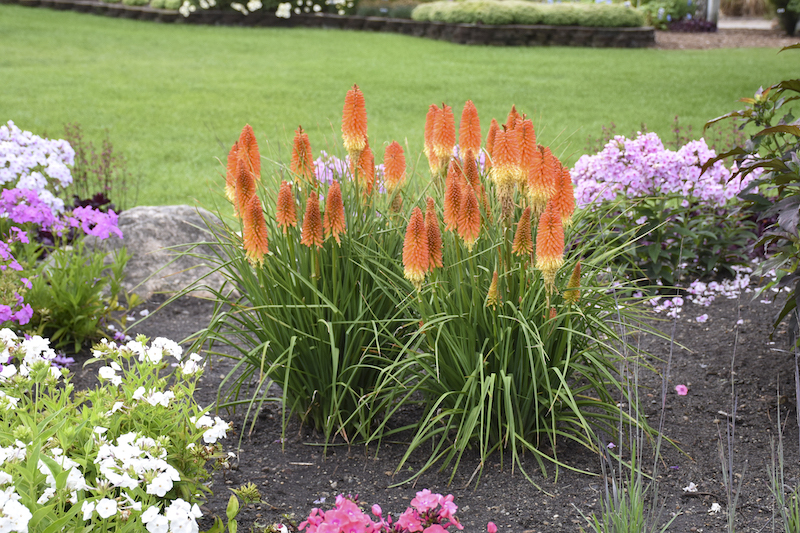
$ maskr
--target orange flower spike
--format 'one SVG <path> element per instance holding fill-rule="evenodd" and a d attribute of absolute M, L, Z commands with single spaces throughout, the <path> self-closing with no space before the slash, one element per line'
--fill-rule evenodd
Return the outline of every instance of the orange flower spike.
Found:
<path fill-rule="evenodd" d="M 575 266 L 568 282 L 567 288 L 564 294 L 564 300 L 571 304 L 577 304 L 580 298 L 580 293 L 579 286 L 580 288 L 581 266 L 580 261 L 578 261 Z"/>
<path fill-rule="evenodd" d="M 406 162 L 404 152 L 401 145 L 398 142 L 394 141 L 386 147 L 384 155 L 384 182 L 387 190 L 390 194 L 403 185 L 406 177 Z"/>
<path fill-rule="evenodd" d="M 440 162 L 443 160 L 448 161 L 452 154 L 456 139 L 454 117 L 452 108 L 443 103 L 442 107 L 438 114 L 434 126 L 433 139 L 433 149 Z"/>
<path fill-rule="evenodd" d="M 533 217 L 537 220 L 546 207 L 548 196 L 548 190 L 545 184 L 544 168 L 542 147 L 537 145 L 537 149 L 532 153 L 531 165 L 528 174 L 526 193 L 528 198 L 528 202 L 533 208 Z"/>
<path fill-rule="evenodd" d="M 553 199 L 556 207 L 559 211 L 561 215 L 562 223 L 565 227 L 571 225 L 572 218 L 575 208 L 575 201 L 574 190 L 569 168 L 560 165 L 560 173 L 558 177 L 556 193 Z"/>
<path fill-rule="evenodd" d="M 514 208 L 514 188 L 517 182 L 519 156 L 518 137 L 514 130 L 498 130 L 495 139 L 495 143 L 493 151 L 493 165 L 490 171 L 490 175 L 495 183 L 496 187 L 496 195 L 501 205 L 501 218 L 507 221 L 511 218 Z"/>
<path fill-rule="evenodd" d="M 498 287 L 498 272 L 495 270 L 493 273 L 492 280 L 489 288 L 487 292 L 485 307 L 491 307 L 495 310 L 497 305 L 501 300 Z"/>
<path fill-rule="evenodd" d="M 468 149 L 463 154 L 463 164 L 462 162 L 464 176 L 467 182 L 477 191 L 480 187 L 480 175 L 474 153 L 472 149 Z"/>
<path fill-rule="evenodd" d="M 415 207 L 412 213 L 407 228 L 403 248 L 404 277 L 413 283 L 417 290 L 419 290 L 429 269 L 430 261 L 430 256 L 428 246 L 428 238 L 425 228 L 424 218 L 419 207 Z"/>
<path fill-rule="evenodd" d="M 252 173 L 247 170 L 245 161 L 239 159 L 237 166 L 235 193 L 235 210 L 241 218 L 251 197 L 255 195 L 256 187 Z"/>
<path fill-rule="evenodd" d="M 486 161 L 486 168 L 488 169 L 492 166 L 492 162 L 494 146 L 496 138 L 496 135 L 499 130 L 499 125 L 497 121 L 493 118 L 490 124 L 489 131 L 488 130 L 485 146 L 485 150 L 488 157 Z"/>
<path fill-rule="evenodd" d="M 515 105 L 513 105 L 507 117 L 507 120 L 505 124 L 507 130 L 515 129 L 518 121 L 521 117 L 519 113 L 516 109 Z"/>
<path fill-rule="evenodd" d="M 227 160 L 226 171 L 226 178 L 225 191 L 226 197 L 229 201 L 234 202 L 235 198 L 236 181 L 237 175 L 239 157 L 238 156 L 239 145 L 237 141 L 230 150 Z"/>
<path fill-rule="evenodd" d="M 293 227 L 297 227 L 297 219 L 295 203 L 295 198 L 293 193 L 291 184 L 286 181 L 282 181 L 278 193 L 276 211 L 276 220 L 278 224 L 283 230 L 284 234 L 286 234 L 289 226 Z"/>
<path fill-rule="evenodd" d="M 351 159 L 355 159 L 358 153 L 364 150 L 367 139 L 367 116 L 364 96 L 356 84 L 346 93 L 342 119 L 342 123 L 343 145 L 350 155 Z"/>
<path fill-rule="evenodd" d="M 368 142 L 366 142 L 364 148 L 360 153 L 358 157 L 357 170 L 357 180 L 362 189 L 364 195 L 371 195 L 375 182 L 375 167 L 374 156 Z"/>
<path fill-rule="evenodd" d="M 473 102 L 469 99 L 465 104 L 461 117 L 459 128 L 459 150 L 462 155 L 469 150 L 476 154 L 480 149 L 481 145 L 481 136 L 480 123 L 477 110 Z"/>
<path fill-rule="evenodd" d="M 439 163 L 438 157 L 435 157 L 433 145 L 434 132 L 437 116 L 441 110 L 435 104 L 431 104 L 427 113 L 424 134 L 424 152 L 429 162 L 429 166 L 432 174 L 438 173 Z"/>
<path fill-rule="evenodd" d="M 519 220 L 512 247 L 512 252 L 520 256 L 529 256 L 533 251 L 533 246 L 531 220 L 531 207 L 526 207 Z"/>
<path fill-rule="evenodd" d="M 295 174 L 301 177 L 310 183 L 315 183 L 316 177 L 312 152 L 309 141 L 308 134 L 302 130 L 302 126 L 299 126 L 295 133 L 290 169 Z"/>
<path fill-rule="evenodd" d="M 251 126 L 247 124 L 242 131 L 238 142 L 239 146 L 238 150 L 239 158 L 245 162 L 247 169 L 252 173 L 254 181 L 259 181 L 261 174 L 261 166 L 260 155 L 255 135 Z"/>
<path fill-rule="evenodd" d="M 438 217 L 436 213 L 434 199 L 428 196 L 427 201 L 427 206 L 425 216 L 425 228 L 428 240 L 429 260 L 429 269 L 440 268 L 443 266 L 442 240 L 440 230 Z"/>
<path fill-rule="evenodd" d="M 340 183 L 334 180 L 328 190 L 324 220 L 324 225 L 325 239 L 333 236 L 337 243 L 341 245 L 340 234 L 345 232 L 346 227 L 345 218 L 345 214 Z"/>
<path fill-rule="evenodd" d="M 468 251 L 471 251 L 480 234 L 481 222 L 481 215 L 477 196 L 475 191 L 470 185 L 465 184 L 465 188 L 462 194 L 461 203 L 459 211 L 457 232 L 464 241 Z"/>
<path fill-rule="evenodd" d="M 308 198 L 303 221 L 303 225 L 301 239 L 301 244 L 308 246 L 309 248 L 313 246 L 321 247 L 323 242 L 323 229 L 318 194 L 312 191 Z"/>
<path fill-rule="evenodd" d="M 264 255 L 268 253 L 268 233 L 261 202 L 256 194 L 252 194 L 242 212 L 243 228 L 242 234 L 244 247 L 247 259 L 254 265 L 260 265 L 263 261 Z"/>
<path fill-rule="evenodd" d="M 555 287 L 555 275 L 563 264 L 564 242 L 564 233 L 560 215 L 551 202 L 547 206 L 539 221 L 536 242 L 536 266 L 542 273 L 549 294 Z"/>
<path fill-rule="evenodd" d="M 519 183 L 520 187 L 524 187 L 527 183 L 530 170 L 534 163 L 535 153 L 538 149 L 534 127 L 531 119 L 524 119 L 519 127 L 520 155 L 520 168 L 521 172 L 519 176 L 520 181 Z"/>
<path fill-rule="evenodd" d="M 560 176 L 560 163 L 557 158 L 553 155 L 549 147 L 544 147 L 542 151 L 543 185 L 547 200 L 548 203 L 555 194 L 557 181 Z"/>
<path fill-rule="evenodd" d="M 444 217 L 445 229 L 448 231 L 455 231 L 458 225 L 458 218 L 461 205 L 462 193 L 462 179 L 456 170 L 450 171 L 449 169 L 445 185 L 444 208 Z M 458 163 L 455 159 L 451 159 L 450 168 L 457 167 Z"/>

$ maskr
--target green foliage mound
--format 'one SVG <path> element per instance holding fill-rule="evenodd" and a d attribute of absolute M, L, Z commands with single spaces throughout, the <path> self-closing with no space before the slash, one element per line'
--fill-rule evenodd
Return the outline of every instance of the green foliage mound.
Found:
<path fill-rule="evenodd" d="M 412 19 L 420 21 L 433 21 L 437 22 L 500 25 L 510 24 L 603 27 L 638 27 L 646 24 L 643 15 L 634 9 L 620 5 L 596 4 L 543 4 L 519 0 L 466 0 L 457 2 L 447 1 L 434 2 L 417 6 L 412 13 Z"/>

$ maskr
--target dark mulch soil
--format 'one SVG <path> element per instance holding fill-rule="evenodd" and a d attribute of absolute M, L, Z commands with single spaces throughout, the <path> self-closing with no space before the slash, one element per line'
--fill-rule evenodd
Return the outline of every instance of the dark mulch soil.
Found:
<path fill-rule="evenodd" d="M 786 461 L 790 483 L 798 484 L 798 431 L 794 399 L 793 356 L 781 350 L 789 344 L 785 331 L 778 331 L 770 341 L 771 321 L 778 306 L 765 304 L 744 295 L 738 301 L 719 298 L 708 309 L 688 304 L 676 326 L 676 341 L 686 348 L 673 347 L 662 433 L 674 440 L 684 453 L 666 444 L 657 471 L 659 499 L 664 498 L 665 517 L 680 513 L 669 531 L 724 531 L 726 506 L 718 444 L 725 439 L 726 414 L 732 411 L 731 376 L 738 399 L 734 444 L 735 473 L 744 477 L 737 512 L 738 532 L 772 531 L 773 501 L 768 488 L 767 463 L 770 457 L 770 439 L 776 435 L 778 412 L 785 423 Z M 447 473 L 431 472 L 422 476 L 415 486 L 408 484 L 393 488 L 423 464 L 424 456 L 414 457 L 400 473 L 393 472 L 406 448 L 402 443 L 382 445 L 381 450 L 339 446 L 323 451 L 318 437 L 292 424 L 282 447 L 280 411 L 272 406 L 257 418 L 252 434 L 243 424 L 243 412 L 221 414 L 235 424 L 224 445 L 239 456 L 232 470 L 214 473 L 212 489 L 215 493 L 203 507 L 206 517 L 202 524 L 207 529 L 212 515 L 224 516 L 230 489 L 251 481 L 259 487 L 264 502 L 241 509 L 240 531 L 289 519 L 301 522 L 313 506 L 329 507 L 338 493 L 358 494 L 363 503 L 378 503 L 395 516 L 403 511 L 417 490 L 428 488 L 435 492 L 454 494 L 465 531 L 484 532 L 487 521 L 494 521 L 502 532 L 577 532 L 582 521 L 576 507 L 588 515 L 598 509 L 604 483 L 600 477 L 560 469 L 557 480 L 552 470 L 544 478 L 531 458 L 525 463 L 539 489 L 495 455 L 485 467 L 479 483 L 466 486 L 478 463 L 474 456 L 466 457 L 451 483 Z M 206 301 L 186 296 L 160 310 L 134 330 L 138 333 L 181 340 L 207 325 L 213 306 Z M 661 377 L 643 371 L 640 398 L 652 425 L 658 427 L 661 412 Z M 196 398 L 204 406 L 214 401 L 220 380 L 231 365 L 228 361 L 210 361 Z M 565 447 L 559 450 L 560 459 L 576 469 L 600 473 L 599 456 L 583 449 Z M 669 359 L 671 342 L 643 335 L 640 347 L 665 361 Z M 96 369 L 77 369 L 76 384 L 88 384 Z M 679 397 L 674 390 L 676 384 L 688 385 L 689 395 Z M 699 487 L 695 494 L 682 491 L 691 481 Z M 153 312 L 163 300 L 156 299 L 144 306 Z M 708 513 L 713 502 L 723 506 L 719 514 Z M 704 324 L 694 320 L 703 312 L 710 317 Z M 673 323 L 665 322 L 659 325 L 669 335 Z M 648 472 L 653 464 L 648 451 L 645 462 Z M 735 326 L 738 318 L 743 320 L 737 335 Z"/>

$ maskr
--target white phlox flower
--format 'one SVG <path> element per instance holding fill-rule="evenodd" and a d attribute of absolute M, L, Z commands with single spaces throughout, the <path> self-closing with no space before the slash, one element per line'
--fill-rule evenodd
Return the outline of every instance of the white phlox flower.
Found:
<path fill-rule="evenodd" d="M 283 18 L 287 18 L 287 19 L 291 17 L 291 4 L 287 2 L 279 4 L 277 8 L 275 13 L 276 17 Z"/>
<path fill-rule="evenodd" d="M 116 514 L 117 510 L 117 503 L 114 499 L 104 498 L 97 502 L 95 510 L 101 518 L 106 519 Z"/>
<path fill-rule="evenodd" d="M 32 517 L 32 512 L 19 502 L 20 497 L 15 491 L 14 487 L 10 486 L 0 493 L 0 532 L 12 532 L 27 533 L 28 529 L 28 523 Z"/>

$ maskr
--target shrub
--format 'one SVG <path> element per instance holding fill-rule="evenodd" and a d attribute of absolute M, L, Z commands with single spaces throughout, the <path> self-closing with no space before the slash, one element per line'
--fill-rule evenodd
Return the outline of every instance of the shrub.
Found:
<path fill-rule="evenodd" d="M 74 392 L 67 371 L 50 366 L 55 356 L 47 340 L 37 336 L 23 340 L 6 328 L 0 331 L 0 346 L 7 357 L 0 374 L 0 454 L 0 478 L 7 496 L 3 508 L 4 517 L 19 520 L 15 531 L 132 531 L 181 529 L 197 531 L 202 493 L 208 490 L 204 483 L 210 477 L 205 465 L 223 459 L 215 443 L 227 433 L 228 425 L 219 418 L 213 419 L 193 401 L 192 394 L 202 370 L 196 353 L 183 358 L 179 345 L 161 337 L 148 346 L 144 336 L 122 347 L 108 342 L 95 346 L 94 361 L 105 363 L 98 372 L 102 385 L 90 391 Z M 168 387 L 170 362 L 178 364 Z"/>
<path fill-rule="evenodd" d="M 697 7 L 697 0 L 649 0 L 639 5 L 638 9 L 644 16 L 647 24 L 655 27 L 659 29 L 668 29 L 671 23 L 694 18 Z"/>
<path fill-rule="evenodd" d="M 412 10 L 421 2 L 409 0 L 376 0 L 378 1 L 359 2 L 355 13 L 360 16 L 374 16 L 405 19 L 410 19 Z"/>
<path fill-rule="evenodd" d="M 493 1 L 489 0 L 464 0 L 453 2 L 434 2 L 418 6 L 412 13 L 413 20 L 459 23 L 480 23 L 494 25 L 517 24 L 537 24 L 573 26 L 578 25 L 600 27 L 636 27 L 644 25 L 644 18 L 636 10 L 622 5 L 572 4 L 542 4 L 520 0 Z"/>
<path fill-rule="evenodd" d="M 794 36 L 798 21 L 800 21 L 800 3 L 796 0 L 770 0 L 770 2 L 777 12 L 777 16 L 781 26 L 787 35 Z"/>
<path fill-rule="evenodd" d="M 734 179 L 750 183 L 738 195 L 759 215 L 759 219 L 769 222 L 765 232 L 755 244 L 755 248 L 766 250 L 769 259 L 759 265 L 757 272 L 763 274 L 775 269 L 776 278 L 765 285 L 764 291 L 776 286 L 790 286 L 791 290 L 774 326 L 789 318 L 792 332 L 796 332 L 798 325 L 797 309 L 800 292 L 800 188 L 800 164 L 797 159 L 800 148 L 800 127 L 797 123 L 792 102 L 796 101 L 800 92 L 800 79 L 783 80 L 765 89 L 760 88 L 753 97 L 741 99 L 747 104 L 744 109 L 726 114 L 709 122 L 706 127 L 725 119 L 738 119 L 742 121 L 741 128 L 751 125 L 758 129 L 743 146 L 720 155 L 706 163 L 706 167 L 718 164 L 719 160 L 731 157 L 735 161 Z M 794 45 L 780 50 L 800 49 L 800 45 Z"/>

